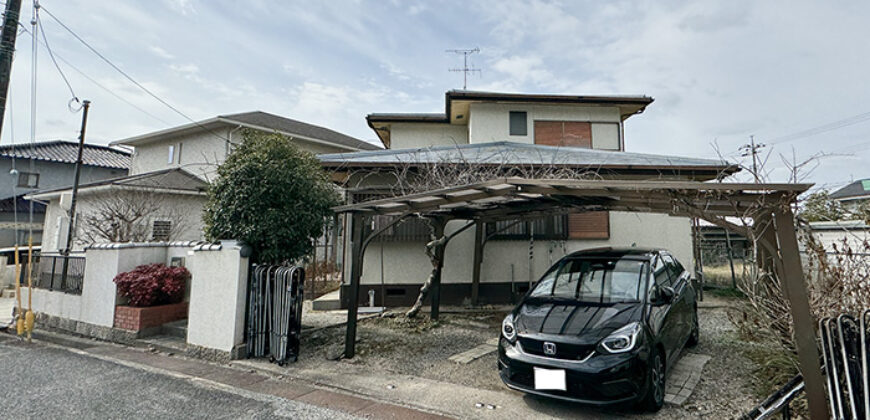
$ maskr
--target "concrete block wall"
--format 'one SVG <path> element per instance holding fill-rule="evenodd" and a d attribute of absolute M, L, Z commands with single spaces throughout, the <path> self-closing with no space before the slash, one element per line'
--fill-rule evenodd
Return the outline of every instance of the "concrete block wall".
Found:
<path fill-rule="evenodd" d="M 190 291 L 190 303 L 188 313 L 188 345 L 198 349 L 203 357 L 225 360 L 240 357 L 243 350 L 248 268 L 248 258 L 243 257 L 242 245 L 235 241 L 221 241 L 219 245 L 198 246 L 188 253 L 187 266 L 193 276 Z"/>

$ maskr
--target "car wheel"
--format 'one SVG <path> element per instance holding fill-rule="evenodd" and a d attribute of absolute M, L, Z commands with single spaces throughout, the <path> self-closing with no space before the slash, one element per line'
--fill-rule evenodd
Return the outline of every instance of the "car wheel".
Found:
<path fill-rule="evenodd" d="M 688 339 L 687 344 L 688 347 L 695 347 L 699 342 L 700 329 L 699 326 L 699 320 L 697 310 L 697 306 L 694 311 L 694 315 L 693 328 Z"/>
<path fill-rule="evenodd" d="M 665 374 L 664 356 L 657 350 L 651 354 L 650 368 L 648 374 L 649 386 L 645 395 L 640 404 L 640 408 L 645 411 L 656 412 L 660 410 L 664 403 L 665 385 L 666 381 Z"/>

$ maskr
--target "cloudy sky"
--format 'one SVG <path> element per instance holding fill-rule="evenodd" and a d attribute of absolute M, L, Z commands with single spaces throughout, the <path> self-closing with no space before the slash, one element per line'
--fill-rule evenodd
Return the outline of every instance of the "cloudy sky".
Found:
<path fill-rule="evenodd" d="M 490 1 L 220 1 L 214 0 L 114 1 L 43 0 L 42 20 L 48 41 L 77 96 L 93 101 L 88 130 L 88 142 L 102 143 L 188 122 L 134 85 L 87 49 L 44 12 L 51 12 L 103 55 L 164 100 L 194 120 L 258 109 L 321 125 L 373 142 L 375 138 L 363 119 L 370 112 L 443 112 L 445 91 L 463 87 L 461 74 L 446 71 L 461 64 L 461 56 L 445 53 L 446 49 L 480 47 L 472 63 L 483 71 L 469 79 L 469 89 L 535 93 L 605 94 L 645 94 L 657 99 L 644 114 L 631 118 L 625 127 L 628 151 L 703 157 L 723 156 L 739 162 L 738 148 L 753 136 L 767 146 L 772 180 L 788 179 L 780 154 L 798 162 L 825 152 L 808 179 L 830 189 L 856 178 L 870 177 L 870 107 L 866 78 L 870 71 L 870 3 L 863 1 L 824 2 L 788 1 L 671 2 L 494 0 Z M 70 93 L 42 46 L 38 57 L 36 139 L 76 138 L 81 115 L 69 111 Z M 11 105 L 0 143 L 28 141 L 30 133 L 31 36 L 21 32 L 13 72 Z M 29 31 L 30 3 L 25 0 L 22 20 Z"/>

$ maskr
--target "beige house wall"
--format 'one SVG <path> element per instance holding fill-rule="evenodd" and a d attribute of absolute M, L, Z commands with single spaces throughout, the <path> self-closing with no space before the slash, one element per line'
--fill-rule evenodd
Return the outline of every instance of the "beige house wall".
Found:
<path fill-rule="evenodd" d="M 437 146 L 444 146 L 468 144 L 468 127 L 465 125 L 453 125 L 445 123 L 396 123 L 391 126 L 390 133 L 391 149 L 422 148 Z"/>
<path fill-rule="evenodd" d="M 150 172 L 172 168 L 182 168 L 207 181 L 213 180 L 216 176 L 217 166 L 224 162 L 228 154 L 232 149 L 234 144 L 238 144 L 242 140 L 240 130 L 233 128 L 214 129 L 214 134 L 205 132 L 188 135 L 167 137 L 159 140 L 136 146 L 132 159 L 130 173 L 131 175 Z M 298 147 L 314 154 L 348 152 L 347 148 L 341 148 L 313 142 L 297 138 L 292 138 L 291 142 Z M 229 142 L 217 136 L 228 138 Z M 172 149 L 172 155 L 170 158 L 170 145 Z"/>
<path fill-rule="evenodd" d="M 600 107 L 576 105 L 549 105 L 490 103 L 472 103 L 470 107 L 468 128 L 470 143 L 484 143 L 502 141 L 507 141 L 530 144 L 534 144 L 534 120 L 591 122 L 594 149 L 621 150 L 621 142 L 622 125 L 619 109 L 615 107 Z M 527 112 L 527 136 L 510 135 L 509 128 L 509 115 L 510 111 L 522 111 Z"/>
<path fill-rule="evenodd" d="M 691 238 L 691 224 L 688 218 L 648 213 L 610 212 L 611 236 L 606 240 L 570 240 L 562 241 L 536 240 L 530 260 L 530 241 L 490 241 L 485 245 L 481 273 L 481 283 L 523 282 L 536 281 L 554 263 L 571 252 L 596 247 L 647 247 L 667 249 L 689 270 L 693 270 L 693 256 Z M 363 267 L 362 284 L 422 284 L 430 273 L 431 265 L 425 253 L 425 242 L 372 242 L 366 251 Z M 442 283 L 470 283 L 472 276 L 474 232 L 473 227 L 451 239 L 446 249 Z M 466 221 L 453 221 L 448 224 L 446 233 L 453 232 L 464 225 Z"/>

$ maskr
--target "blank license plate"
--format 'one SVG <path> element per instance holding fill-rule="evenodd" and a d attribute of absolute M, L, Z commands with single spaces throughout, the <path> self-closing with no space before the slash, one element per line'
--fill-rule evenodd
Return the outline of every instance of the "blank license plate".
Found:
<path fill-rule="evenodd" d="M 535 367 L 534 370 L 534 384 L 536 390 L 559 390 L 566 391 L 566 377 L 565 370 L 557 369 L 556 370 L 550 369 L 546 369 Z"/>

